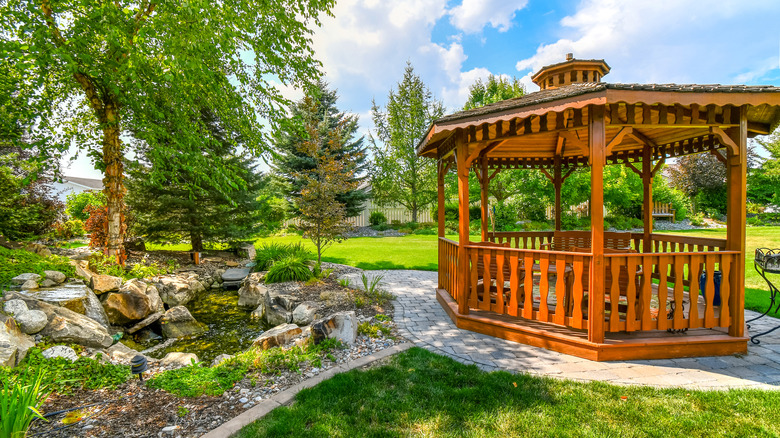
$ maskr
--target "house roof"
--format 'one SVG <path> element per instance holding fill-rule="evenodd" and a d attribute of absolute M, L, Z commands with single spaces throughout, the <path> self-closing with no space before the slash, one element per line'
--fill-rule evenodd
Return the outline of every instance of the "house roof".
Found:
<path fill-rule="evenodd" d="M 86 187 L 90 189 L 98 190 L 102 190 L 104 187 L 102 180 L 98 179 L 85 178 L 68 176 L 63 176 L 63 180 L 72 183 Z"/>

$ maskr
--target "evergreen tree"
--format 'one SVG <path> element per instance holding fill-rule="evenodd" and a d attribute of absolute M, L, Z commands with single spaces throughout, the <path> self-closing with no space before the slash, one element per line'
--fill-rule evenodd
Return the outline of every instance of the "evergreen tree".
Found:
<path fill-rule="evenodd" d="M 346 169 L 351 175 L 348 182 L 356 188 L 339 194 L 335 199 L 344 206 L 346 217 L 351 217 L 359 215 L 368 196 L 368 192 L 358 187 L 365 179 L 365 172 L 367 168 L 365 149 L 362 136 L 357 137 L 358 125 L 358 115 L 348 115 L 338 110 L 336 103 L 338 97 L 336 91 L 328 89 L 327 83 L 320 81 L 310 95 L 295 103 L 291 108 L 292 120 L 310 119 L 319 121 L 317 127 L 313 132 L 324 142 L 330 141 L 331 133 L 338 129 L 340 133 L 341 146 L 328 149 L 338 161 L 348 156 L 353 158 L 345 161 Z M 276 135 L 274 164 L 276 176 L 284 194 L 294 206 L 299 198 L 306 182 L 303 175 L 317 167 L 317 158 L 301 151 L 301 147 L 309 138 L 310 133 L 300 130 L 283 130 Z M 306 103 L 308 99 L 315 99 L 316 105 Z"/>
<path fill-rule="evenodd" d="M 203 251 L 203 243 L 230 243 L 248 238 L 257 232 L 262 220 L 261 214 L 265 201 L 261 195 L 268 179 L 256 170 L 257 166 L 248 154 L 242 151 L 236 134 L 227 131 L 211 111 L 203 111 L 201 115 L 202 122 L 208 128 L 201 145 L 202 154 L 224 169 L 229 170 L 230 179 L 215 186 L 210 180 L 199 177 L 200 173 L 177 158 L 176 154 L 168 155 L 153 153 L 151 149 L 139 146 L 142 161 L 128 165 L 128 195 L 126 200 L 131 214 L 132 232 L 154 242 L 167 242 L 190 241 L 193 251 Z M 222 190 L 225 185 L 233 188 L 229 191 Z"/>
<path fill-rule="evenodd" d="M 411 64 L 407 63 L 403 79 L 397 86 L 397 90 L 390 91 L 386 108 L 382 110 L 374 101 L 372 109 L 372 115 L 376 133 L 370 137 L 374 159 L 374 166 L 372 170 L 372 195 L 379 204 L 399 203 L 411 211 L 413 223 L 417 221 L 418 212 L 436 201 L 436 161 L 419 157 L 416 148 L 418 143 L 426 133 L 431 123 L 442 116 L 444 112 L 443 104 L 434 98 L 419 76 L 415 74 Z"/>

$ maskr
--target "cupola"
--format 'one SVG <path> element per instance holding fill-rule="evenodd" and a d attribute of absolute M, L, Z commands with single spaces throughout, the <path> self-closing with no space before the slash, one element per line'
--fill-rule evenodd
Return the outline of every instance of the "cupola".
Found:
<path fill-rule="evenodd" d="M 602 77 L 610 72 L 610 68 L 604 60 L 586 60 L 574 59 L 573 54 L 569 52 L 566 56 L 566 61 L 559 63 L 543 67 L 532 77 L 532 81 L 538 85 L 541 90 L 552 89 L 572 84 L 581 83 L 596 83 L 601 82 Z"/>

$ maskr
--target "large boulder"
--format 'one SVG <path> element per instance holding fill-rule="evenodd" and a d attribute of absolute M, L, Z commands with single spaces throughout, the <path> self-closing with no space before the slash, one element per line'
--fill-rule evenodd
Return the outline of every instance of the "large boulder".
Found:
<path fill-rule="evenodd" d="M 165 313 L 160 320 L 162 328 L 163 335 L 168 338 L 178 338 L 200 334 L 208 330 L 207 326 L 197 321 L 184 306 L 177 306 L 170 309 Z"/>
<path fill-rule="evenodd" d="M 37 281 L 31 279 L 26 281 L 21 285 L 21 289 L 24 290 L 34 290 L 39 288 L 39 285 Z"/>
<path fill-rule="evenodd" d="M 95 275 L 88 267 L 88 261 L 84 260 L 73 262 L 72 260 L 71 264 L 75 263 L 74 268 L 75 266 L 76 276 L 83 278 L 86 284 L 91 284 L 92 277 Z"/>
<path fill-rule="evenodd" d="M 247 277 L 250 273 L 250 268 L 233 268 L 231 269 L 227 269 L 221 276 L 223 287 L 239 287 L 242 283 Z"/>
<path fill-rule="evenodd" d="M 24 300 L 30 310 L 41 310 L 47 315 L 48 323 L 39 334 L 45 337 L 49 337 L 53 342 L 62 343 L 73 343 L 94 348 L 105 348 L 111 345 L 113 341 L 106 328 L 93 319 L 75 312 L 69 309 L 53 305 L 18 294 L 14 294 L 11 298 L 19 298 Z"/>
<path fill-rule="evenodd" d="M 48 323 L 48 319 L 45 313 L 39 310 L 29 310 L 16 315 L 15 318 L 22 332 L 29 335 L 37 333 L 44 329 Z"/>
<path fill-rule="evenodd" d="M 92 291 L 83 284 L 75 283 L 69 283 L 61 286 L 49 288 L 43 288 L 36 290 L 23 291 L 23 294 L 32 298 L 54 305 L 67 308 L 77 313 L 86 314 L 86 311 L 89 306 L 89 295 L 93 295 Z"/>
<path fill-rule="evenodd" d="M 302 333 L 302 331 L 296 324 L 281 324 L 265 332 L 254 341 L 253 345 L 259 347 L 264 350 L 277 346 L 283 345 L 291 341 Z"/>
<path fill-rule="evenodd" d="M 4 302 L 4 311 L 8 314 L 14 316 L 28 311 L 29 310 L 26 304 L 23 300 L 19 299 L 12 299 Z"/>
<path fill-rule="evenodd" d="M 27 251 L 32 252 L 42 257 L 48 257 L 52 255 L 51 251 L 44 245 L 36 243 L 27 243 L 24 248 Z"/>
<path fill-rule="evenodd" d="M 292 313 L 288 311 L 283 307 L 274 303 L 273 305 L 265 307 L 265 319 L 268 324 L 275 326 L 288 323 L 292 321 Z"/>
<path fill-rule="evenodd" d="M 129 365 L 132 358 L 139 354 L 139 352 L 125 345 L 118 341 L 117 343 L 108 348 L 106 352 L 109 357 L 113 362 L 125 365 Z"/>
<path fill-rule="evenodd" d="M 169 275 L 160 277 L 158 282 L 155 286 L 159 293 L 161 300 L 170 307 L 174 307 L 186 304 L 194 298 L 199 293 L 206 289 L 199 280 L 196 274 L 190 274 L 186 276 L 182 275 Z"/>
<path fill-rule="evenodd" d="M 103 302 L 103 307 L 110 323 L 116 325 L 123 325 L 143 319 L 150 314 L 152 310 L 149 299 L 145 293 L 133 290 L 129 290 L 123 293 L 110 293 Z"/>
<path fill-rule="evenodd" d="M 36 344 L 32 337 L 23 333 L 18 326 L 13 318 L 8 317 L 0 326 L 0 366 L 14 367 L 25 358 L 28 350 Z"/>
<path fill-rule="evenodd" d="M 149 285 L 146 291 L 146 294 L 150 301 L 150 306 L 154 312 L 164 312 L 164 304 L 161 298 L 157 288 L 153 285 Z"/>
<path fill-rule="evenodd" d="M 329 338 L 336 339 L 348 345 L 354 344 L 357 336 L 358 321 L 353 310 L 348 312 L 339 312 L 324 318 L 314 321 L 311 325 L 314 342 L 318 343 L 325 339 Z"/>
<path fill-rule="evenodd" d="M 41 275 L 33 273 L 23 273 L 11 279 L 12 284 L 21 285 L 30 280 L 37 282 L 42 278 Z"/>
<path fill-rule="evenodd" d="M 300 326 L 305 326 L 310 324 L 317 316 L 317 312 L 319 309 L 319 305 L 314 302 L 304 302 L 295 308 L 292 313 L 292 322 Z"/>
<path fill-rule="evenodd" d="M 94 320 L 107 329 L 109 324 L 107 315 L 100 301 L 95 293 L 88 289 L 87 288 L 86 295 L 85 310 L 84 314 L 88 317 Z"/>
<path fill-rule="evenodd" d="M 250 317 L 253 320 L 260 320 L 264 319 L 265 315 L 265 303 L 261 302 L 255 310 L 251 312 Z"/>
<path fill-rule="evenodd" d="M 262 284 L 252 281 L 246 281 L 238 291 L 239 298 L 238 299 L 238 305 L 244 307 L 256 307 L 261 303 L 265 302 L 268 289 Z"/>
<path fill-rule="evenodd" d="M 101 274 L 95 274 L 91 276 L 90 285 L 94 292 L 99 295 L 108 292 L 117 291 L 122 285 L 122 279 L 119 277 Z"/>
<path fill-rule="evenodd" d="M 63 273 L 58 271 L 49 270 L 45 270 L 44 273 L 45 278 L 54 282 L 57 284 L 61 284 L 65 282 L 67 276 Z"/>
<path fill-rule="evenodd" d="M 159 365 L 163 367 L 178 368 L 189 366 L 200 361 L 195 353 L 172 352 L 166 355 L 160 362 Z"/>
<path fill-rule="evenodd" d="M 130 328 L 125 331 L 129 334 L 133 334 L 137 332 L 155 322 L 161 318 L 165 314 L 162 312 L 155 312 L 136 324 Z"/>
<path fill-rule="evenodd" d="M 78 356 L 74 349 L 68 346 L 60 345 L 55 345 L 43 351 L 42 354 L 43 357 L 51 359 L 56 358 L 64 358 L 72 362 L 78 361 Z"/>

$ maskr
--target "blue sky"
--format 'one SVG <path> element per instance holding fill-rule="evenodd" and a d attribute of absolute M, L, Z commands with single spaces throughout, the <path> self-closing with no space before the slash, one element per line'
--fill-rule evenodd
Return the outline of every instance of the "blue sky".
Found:
<path fill-rule="evenodd" d="M 402 77 L 406 62 L 410 61 L 436 98 L 442 100 L 449 112 L 458 110 L 468 97 L 468 86 L 490 74 L 519 77 L 529 93 L 539 89 L 528 79 L 541 66 L 562 61 L 569 51 L 577 58 L 605 59 L 612 69 L 604 81 L 628 83 L 703 83 L 780 85 L 780 0 L 594 0 L 572 1 L 524 0 L 339 0 L 332 18 L 326 18 L 314 37 L 315 52 L 322 62 L 326 80 L 338 91 L 340 109 L 359 114 L 363 133 L 371 129 L 370 111 L 372 99 L 384 105 L 388 93 Z M 88 159 L 80 158 L 64 171 L 65 175 L 100 178 Z M 300 98 L 299 91 L 280 86 L 290 99 Z"/>

